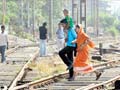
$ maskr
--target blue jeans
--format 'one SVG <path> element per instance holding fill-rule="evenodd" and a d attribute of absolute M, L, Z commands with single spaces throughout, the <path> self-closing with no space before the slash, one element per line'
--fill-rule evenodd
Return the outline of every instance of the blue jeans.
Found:
<path fill-rule="evenodd" d="M 45 56 L 46 54 L 46 39 L 44 40 L 40 39 L 40 56 Z"/>
<path fill-rule="evenodd" d="M 6 59 L 5 56 L 5 52 L 6 46 L 0 46 L 0 51 L 2 59 L 1 60 L 2 64 Z"/>

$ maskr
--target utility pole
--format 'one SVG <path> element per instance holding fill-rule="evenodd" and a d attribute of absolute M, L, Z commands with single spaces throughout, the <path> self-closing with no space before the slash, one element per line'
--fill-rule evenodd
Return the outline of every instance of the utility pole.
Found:
<path fill-rule="evenodd" d="M 27 3 L 27 27 L 28 29 L 30 25 L 30 21 L 29 16 L 30 15 L 29 10 L 30 5 L 29 1 L 25 2 Z"/>
<path fill-rule="evenodd" d="M 96 35 L 99 36 L 99 18 L 98 20 L 99 16 L 99 1 L 98 0 L 94 0 L 94 30 L 96 31 Z"/>
<path fill-rule="evenodd" d="M 20 0 L 20 20 L 21 18 L 20 22 L 22 23 L 20 23 L 23 27 L 23 0 Z"/>
<path fill-rule="evenodd" d="M 77 24 L 78 22 L 78 1 L 76 0 L 72 0 L 72 15 L 73 19 Z"/>
<path fill-rule="evenodd" d="M 97 32 L 97 36 L 99 36 L 99 0 L 96 0 L 96 26 Z"/>
<path fill-rule="evenodd" d="M 3 0 L 3 11 L 2 22 L 3 26 L 5 24 L 5 20 L 6 10 L 6 0 Z"/>
<path fill-rule="evenodd" d="M 91 24 L 93 24 L 93 19 L 92 21 L 93 17 L 93 0 L 91 0 Z"/>
<path fill-rule="evenodd" d="M 35 0 L 33 0 L 33 2 L 32 13 L 33 23 L 32 28 L 33 32 L 33 36 L 35 39 Z"/>
<path fill-rule="evenodd" d="M 49 31 L 50 39 L 54 38 L 53 37 L 53 0 L 48 0 L 49 2 L 49 25 L 50 33 Z"/>
<path fill-rule="evenodd" d="M 72 0 L 72 16 L 74 20 L 74 0 Z"/>
<path fill-rule="evenodd" d="M 84 31 L 86 32 L 86 1 L 88 0 L 80 0 L 80 22 L 83 26 Z"/>

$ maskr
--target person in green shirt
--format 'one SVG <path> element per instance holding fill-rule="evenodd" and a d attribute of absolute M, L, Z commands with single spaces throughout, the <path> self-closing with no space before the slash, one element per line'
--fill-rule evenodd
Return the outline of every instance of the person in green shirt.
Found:
<path fill-rule="evenodd" d="M 64 15 L 66 20 L 67 20 L 68 23 L 70 28 L 73 28 L 74 24 L 72 17 L 69 16 L 69 11 L 66 9 L 64 9 L 63 12 Z"/>

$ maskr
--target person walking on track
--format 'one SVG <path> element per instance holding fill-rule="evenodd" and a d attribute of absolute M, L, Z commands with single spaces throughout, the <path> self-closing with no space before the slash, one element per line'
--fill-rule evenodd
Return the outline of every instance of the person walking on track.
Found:
<path fill-rule="evenodd" d="M 95 45 L 94 44 L 84 32 L 82 26 L 83 25 L 78 24 L 77 26 L 76 24 L 77 39 L 71 42 L 74 43 L 72 44 L 77 43 L 77 55 L 75 59 L 73 65 L 75 74 L 76 73 L 86 73 L 93 72 L 93 70 L 96 75 L 96 80 L 98 80 L 101 75 L 101 72 L 96 71 L 92 66 L 91 64 L 90 66 L 90 62 L 89 59 L 90 61 L 89 56 L 89 50 L 90 48 L 94 48 Z"/>
<path fill-rule="evenodd" d="M 66 45 L 63 49 L 59 51 L 59 55 L 63 61 L 67 66 L 69 68 L 67 68 L 69 71 L 69 76 L 68 80 L 71 81 L 73 78 L 73 66 L 72 68 L 73 60 L 73 53 L 75 45 L 76 44 L 72 44 L 71 42 L 76 39 L 77 35 L 74 29 L 69 26 L 68 24 L 69 24 L 67 20 L 65 19 L 63 19 L 63 21 L 62 19 L 60 23 L 62 23 L 64 30 L 67 30 L 67 36 Z"/>
<path fill-rule="evenodd" d="M 1 27 L 0 40 L 0 51 L 2 59 L 1 57 L 1 63 L 6 63 L 6 59 L 5 55 L 6 47 L 8 50 L 8 38 L 6 33 L 5 32 L 5 26 L 3 24 Z"/>

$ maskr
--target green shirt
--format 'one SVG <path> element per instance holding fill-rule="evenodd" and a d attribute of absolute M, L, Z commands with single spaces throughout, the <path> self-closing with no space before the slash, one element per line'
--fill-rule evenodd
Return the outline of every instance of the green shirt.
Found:
<path fill-rule="evenodd" d="M 73 20 L 70 16 L 66 16 L 65 18 L 68 22 L 70 27 L 73 27 L 74 25 Z"/>

